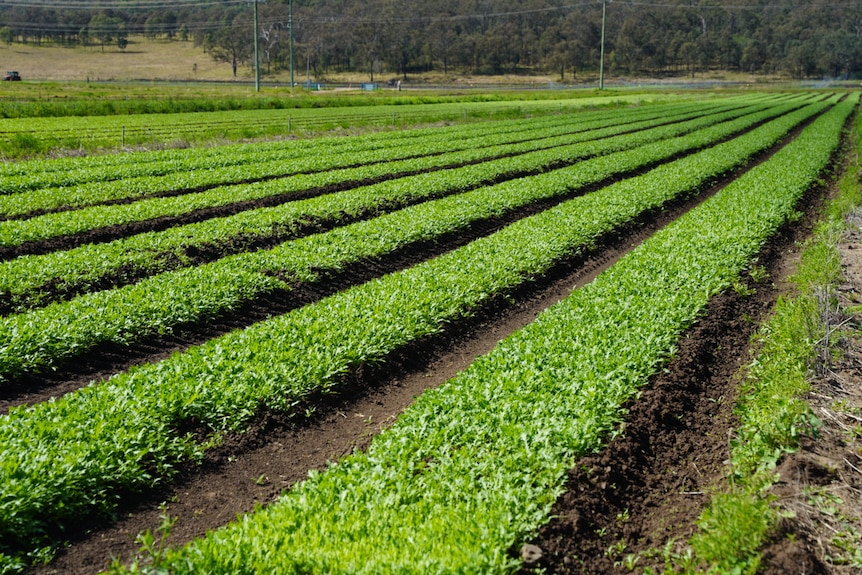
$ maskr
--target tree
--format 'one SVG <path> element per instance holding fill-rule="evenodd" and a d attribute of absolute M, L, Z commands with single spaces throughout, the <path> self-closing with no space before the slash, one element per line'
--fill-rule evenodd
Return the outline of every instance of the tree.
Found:
<path fill-rule="evenodd" d="M 384 56 L 387 44 L 388 22 L 378 16 L 384 13 L 384 7 L 379 0 L 375 2 L 370 2 L 366 5 L 357 5 L 354 11 L 348 15 L 353 22 L 351 30 L 351 43 L 356 47 L 357 51 L 363 59 L 369 74 L 370 82 L 374 82 L 375 71 L 379 69 L 380 62 Z"/>
<path fill-rule="evenodd" d="M 281 39 L 280 34 L 282 27 L 281 23 L 271 23 L 260 29 L 260 48 L 267 67 L 267 73 L 271 72 L 271 66 L 273 59 L 277 56 Z"/>
<path fill-rule="evenodd" d="M 125 23 L 120 17 L 111 16 L 104 12 L 92 16 L 88 25 L 88 36 L 96 39 L 100 42 L 103 53 L 106 45 L 116 41 L 119 48 L 124 49 L 127 45 L 127 35 L 125 27 Z"/>
<path fill-rule="evenodd" d="M 753 39 L 744 46 L 741 57 L 741 68 L 745 71 L 750 73 L 754 72 L 761 71 L 768 58 L 766 47 L 759 40 Z"/>
<path fill-rule="evenodd" d="M 155 40 L 158 36 L 161 30 L 161 17 L 157 14 L 152 14 L 146 18 L 144 25 L 144 36 L 151 40 Z"/>
<path fill-rule="evenodd" d="M 8 26 L 3 26 L 0 30 L 0 41 L 1 41 L 8 45 L 12 44 L 14 40 L 14 31 Z"/>
<path fill-rule="evenodd" d="M 250 30 L 238 29 L 234 27 L 222 27 L 209 36 L 203 48 L 218 62 L 223 62 L 231 64 L 234 78 L 236 77 L 238 65 L 242 62 L 247 60 L 251 51 L 251 45 Z"/>
<path fill-rule="evenodd" d="M 373 81 L 381 70 L 406 75 L 409 71 L 436 69 L 495 73 L 525 70 L 554 73 L 564 79 L 571 70 L 598 69 L 602 1 L 575 3 L 562 0 L 297 0 L 293 0 L 294 36 L 306 65 L 317 76 L 332 71 L 367 71 Z M 862 4 L 855 2 L 812 3 L 799 0 L 754 0 L 742 3 L 731 0 L 665 0 L 661 2 L 633 2 L 621 0 L 608 3 L 605 54 L 612 69 L 628 73 L 689 73 L 712 68 L 741 70 L 757 73 L 785 72 L 794 76 L 846 77 L 859 73 L 862 66 Z M 112 9 L 63 8 L 63 2 L 0 2 L 0 42 L 49 42 L 127 46 L 127 31 L 145 34 L 148 38 L 193 39 L 195 46 L 203 46 L 218 60 L 231 63 L 234 70 L 249 59 L 253 39 L 249 5 L 245 2 L 176 3 L 173 9 L 148 9 L 123 2 L 105 3 L 101 1 L 82 4 L 122 6 Z M 288 0 L 271 0 L 263 3 L 261 64 L 274 70 L 285 63 Z"/>
<path fill-rule="evenodd" d="M 162 16 L 161 31 L 167 38 L 171 40 L 176 36 L 178 19 L 177 13 L 171 10 L 167 10 Z"/>
<path fill-rule="evenodd" d="M 696 42 L 688 41 L 680 45 L 677 57 L 684 65 L 689 75 L 693 78 L 700 62 L 702 61 L 702 53 Z"/>
<path fill-rule="evenodd" d="M 822 34 L 819 38 L 816 64 L 820 71 L 831 78 L 848 78 L 854 70 L 858 69 L 859 59 L 859 38 L 851 33 L 842 31 L 835 31 Z"/>
<path fill-rule="evenodd" d="M 123 30 L 117 35 L 116 42 L 117 45 L 120 50 L 125 50 L 128 45 L 128 38 L 123 26 Z"/>

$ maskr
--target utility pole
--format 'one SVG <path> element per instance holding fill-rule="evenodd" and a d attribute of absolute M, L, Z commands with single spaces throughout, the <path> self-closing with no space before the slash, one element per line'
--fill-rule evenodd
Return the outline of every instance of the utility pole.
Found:
<path fill-rule="evenodd" d="M 602 13 L 601 36 L 600 59 L 599 90 L 604 90 L 604 55 L 605 33 L 606 5 L 606 0 L 602 0 Z"/>
<path fill-rule="evenodd" d="M 260 92 L 260 73 L 259 50 L 259 32 L 258 9 L 258 0 L 254 0 L 254 12 L 253 10 L 254 18 L 253 30 L 254 38 L 254 57 L 255 79 L 255 88 L 256 92 Z"/>
<path fill-rule="evenodd" d="M 289 56 L 290 78 L 290 85 L 292 89 L 294 86 L 294 34 L 293 23 L 292 0 L 289 0 Z"/>

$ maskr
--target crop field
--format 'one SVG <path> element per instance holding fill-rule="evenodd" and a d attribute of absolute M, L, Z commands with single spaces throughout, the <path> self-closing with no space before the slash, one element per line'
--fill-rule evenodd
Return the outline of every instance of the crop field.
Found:
<path fill-rule="evenodd" d="M 28 100 L 26 95 L 3 94 L 8 99 L 0 104 L 0 157 L 18 159 L 72 149 L 84 152 L 162 148 L 182 148 L 187 146 L 276 137 L 291 138 L 365 127 L 391 130 L 424 123 L 461 123 L 490 118 L 500 119 L 571 111 L 591 107 L 684 99 L 676 94 L 617 94 L 612 96 L 565 93 L 527 99 L 514 99 L 505 95 L 471 98 L 434 94 L 414 96 L 327 94 L 318 96 L 274 89 L 260 96 L 239 93 L 232 97 L 213 98 L 197 97 L 185 99 L 176 87 L 164 86 L 161 99 L 144 95 L 128 101 L 117 99 L 117 89 L 100 93 L 97 89 L 67 102 L 45 99 Z"/>
<path fill-rule="evenodd" d="M 764 250 L 802 218 L 803 205 L 829 176 L 858 107 L 858 92 L 789 92 L 646 101 L 604 109 L 545 102 L 543 113 L 451 125 L 354 135 L 15 162 L 0 168 L 0 572 L 77 573 L 513 573 L 544 565 L 533 556 L 567 492 L 580 490 L 570 473 L 620 435 L 639 400 L 670 369 L 713 301 L 765 272 Z M 588 573 L 619 569 L 610 539 L 576 553 Z M 84 121 L 99 135 L 103 119 L 69 119 L 70 134 Z"/>

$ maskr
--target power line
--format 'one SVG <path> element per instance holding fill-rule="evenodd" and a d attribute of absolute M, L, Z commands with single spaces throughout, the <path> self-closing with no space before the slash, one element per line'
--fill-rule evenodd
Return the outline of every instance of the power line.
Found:
<path fill-rule="evenodd" d="M 107 9 L 130 11 L 198 7 L 220 6 L 235 4 L 247 4 L 249 0 L 181 0 L 177 1 L 159 0 L 136 0 L 132 2 L 125 2 L 121 0 L 109 0 L 103 1 L 91 0 L 1 0 L 0 7 L 37 8 L 56 10 L 76 10 L 91 11 Z"/>
<path fill-rule="evenodd" d="M 588 6 L 599 6 L 601 2 L 591 0 L 576 3 L 532 9 L 495 12 L 445 15 L 401 17 L 383 17 L 379 15 L 371 17 L 335 16 L 294 18 L 294 26 L 310 25 L 347 26 L 362 24 L 421 24 L 515 17 L 536 14 L 568 11 Z M 0 0 L 0 7 L 37 8 L 53 10 L 90 11 L 113 9 L 124 11 L 139 11 L 187 8 L 227 7 L 248 4 L 250 0 L 181 0 L 177 1 L 157 0 L 136 0 L 127 2 L 120 0 Z M 743 4 L 695 5 L 670 3 L 666 1 L 632 0 L 618 0 L 613 3 L 619 6 L 706 11 L 737 10 L 767 11 L 774 10 L 795 10 L 801 7 L 771 4 L 763 5 Z M 74 24 L 28 22 L 0 20 L 0 25 L 10 26 L 23 31 L 61 32 L 69 30 Z M 200 20 L 181 22 L 189 31 L 209 31 L 225 27 L 225 22 Z M 843 8 L 862 7 L 862 0 L 852 0 L 847 2 L 806 3 L 805 8 Z M 284 17 L 261 18 L 261 25 L 280 25 L 286 28 L 288 24 Z M 240 22 L 251 24 L 251 15 L 247 14 L 248 22 L 244 20 L 245 12 L 236 15 Z M 126 29 L 130 33 L 141 33 L 145 31 L 140 25 Z"/>

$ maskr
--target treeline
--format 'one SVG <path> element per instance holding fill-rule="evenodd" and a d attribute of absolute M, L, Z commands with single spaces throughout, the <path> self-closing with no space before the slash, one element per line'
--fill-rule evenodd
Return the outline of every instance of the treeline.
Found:
<path fill-rule="evenodd" d="M 363 71 L 373 80 L 430 71 L 488 74 L 531 72 L 552 73 L 563 82 L 594 72 L 599 68 L 603 14 L 605 8 L 605 63 L 608 73 L 624 75 L 693 75 L 708 70 L 779 73 L 797 78 L 814 77 L 849 78 L 862 74 L 862 1 L 811 2 L 807 0 L 615 0 L 574 3 L 569 0 L 296 0 L 270 0 L 258 4 L 258 42 L 262 73 L 289 68 L 292 27 L 294 69 L 318 79 L 336 71 Z M 125 47 L 129 34 L 142 34 L 154 40 L 196 42 L 216 59 L 247 67 L 253 63 L 252 2 L 211 1 L 184 3 L 175 10 L 146 10 L 146 3 L 129 3 L 129 10 L 67 10 L 34 6 L 0 5 L 0 42 L 77 44 Z"/>

